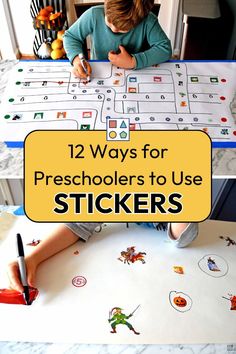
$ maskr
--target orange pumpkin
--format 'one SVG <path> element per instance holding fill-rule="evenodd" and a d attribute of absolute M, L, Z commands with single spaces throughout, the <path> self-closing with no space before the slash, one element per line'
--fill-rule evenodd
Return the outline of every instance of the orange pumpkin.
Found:
<path fill-rule="evenodd" d="M 63 37 L 65 32 L 65 30 L 60 30 L 62 31 L 58 31 L 57 35 L 57 39 L 59 39 L 63 41 Z"/>
<path fill-rule="evenodd" d="M 51 14 L 49 18 L 50 21 L 52 21 L 60 17 L 61 17 L 62 13 L 60 12 L 56 12 L 58 13 Z"/>
<path fill-rule="evenodd" d="M 179 307 L 184 307 L 188 304 L 187 303 L 186 299 L 180 296 L 176 297 L 173 299 L 174 304 Z"/>
<path fill-rule="evenodd" d="M 49 12 L 47 10 L 43 8 L 43 9 L 40 10 L 39 14 L 40 16 L 44 16 L 48 17 L 49 16 Z"/>
<path fill-rule="evenodd" d="M 51 6 L 47 6 L 43 8 L 45 9 L 45 10 L 50 13 L 54 11 L 54 8 Z"/>
<path fill-rule="evenodd" d="M 48 17 L 43 15 L 38 15 L 37 18 L 37 20 L 43 21 L 47 21 L 48 19 Z"/>

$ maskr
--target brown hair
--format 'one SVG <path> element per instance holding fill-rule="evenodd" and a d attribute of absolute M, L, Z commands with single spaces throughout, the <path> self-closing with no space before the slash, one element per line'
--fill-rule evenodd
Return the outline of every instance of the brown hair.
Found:
<path fill-rule="evenodd" d="M 104 5 L 105 10 L 105 14 L 107 18 L 107 21 L 117 28 L 119 30 L 126 31 L 130 30 L 136 26 L 142 21 L 144 17 L 146 17 L 152 8 L 154 4 L 154 0 L 105 0 Z"/>

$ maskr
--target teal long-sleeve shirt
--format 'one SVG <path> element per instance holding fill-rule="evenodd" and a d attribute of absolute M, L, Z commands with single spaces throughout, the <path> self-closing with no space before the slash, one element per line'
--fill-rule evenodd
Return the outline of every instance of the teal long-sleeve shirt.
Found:
<path fill-rule="evenodd" d="M 143 19 L 141 23 L 127 33 L 113 33 L 110 28 L 105 24 L 104 5 L 92 7 L 88 10 L 65 32 L 64 39 L 64 47 L 71 64 L 74 58 L 80 53 L 83 53 L 84 44 L 88 35 L 90 35 L 92 40 L 91 59 L 102 60 L 107 60 L 109 51 L 118 51 L 120 45 L 124 46 L 129 53 L 135 57 L 136 61 L 136 69 L 139 69 L 164 62 L 170 59 L 172 51 L 170 41 L 159 24 L 157 17 L 151 12 Z"/>

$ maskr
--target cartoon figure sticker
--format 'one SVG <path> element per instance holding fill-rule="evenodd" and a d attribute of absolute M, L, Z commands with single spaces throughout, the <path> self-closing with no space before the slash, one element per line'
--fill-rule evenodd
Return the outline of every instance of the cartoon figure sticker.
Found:
<path fill-rule="evenodd" d="M 182 292 L 172 291 L 169 294 L 169 300 L 172 307 L 179 312 L 186 312 L 190 310 L 192 306 L 192 300 L 189 295 L 186 294 Z"/>
<path fill-rule="evenodd" d="M 209 257 L 207 261 L 207 265 L 209 270 L 212 271 L 220 271 L 220 270 L 217 265 L 215 261 L 215 260 L 210 257 Z"/>
<path fill-rule="evenodd" d="M 36 240 L 34 239 L 30 242 L 26 244 L 29 246 L 36 246 L 42 241 L 40 239 Z"/>
<path fill-rule="evenodd" d="M 236 295 L 228 294 L 229 296 L 229 298 L 228 298 L 224 296 L 221 297 L 223 298 L 230 301 L 231 302 L 231 306 L 230 310 L 236 310 Z"/>
<path fill-rule="evenodd" d="M 228 265 L 225 259 L 224 259 L 220 256 L 213 254 L 207 254 L 209 255 L 205 255 L 203 258 L 202 257 L 198 263 L 199 268 L 205 273 L 210 276 L 218 278 L 221 277 L 225 276 L 228 272 Z"/>
<path fill-rule="evenodd" d="M 137 311 L 140 306 L 139 304 L 129 315 L 125 315 L 122 311 L 123 309 L 119 307 L 113 307 L 109 313 L 109 317 L 108 321 L 111 325 L 112 330 L 109 332 L 113 333 L 117 333 L 116 330 L 117 325 L 126 325 L 130 330 L 134 332 L 134 334 L 139 335 L 140 333 L 136 331 L 132 325 L 126 320 L 133 316 L 133 314 Z"/>
<path fill-rule="evenodd" d="M 227 246 L 236 245 L 236 241 L 227 236 L 228 237 L 220 236 L 219 237 L 219 238 L 225 240 L 227 244 Z"/>
<path fill-rule="evenodd" d="M 129 266 L 131 261 L 132 264 L 138 261 L 141 261 L 143 265 L 144 264 L 146 263 L 144 259 L 144 256 L 147 254 L 144 252 L 136 252 L 134 246 L 126 248 L 126 251 L 121 251 L 121 254 L 119 258 L 117 259 L 119 260 L 125 264 L 127 263 Z"/>

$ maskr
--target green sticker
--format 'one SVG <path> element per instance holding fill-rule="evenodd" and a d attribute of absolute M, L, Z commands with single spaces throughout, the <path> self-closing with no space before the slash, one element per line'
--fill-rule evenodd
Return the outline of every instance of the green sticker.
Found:
<path fill-rule="evenodd" d="M 85 124 L 82 124 L 80 128 L 80 130 L 90 130 L 90 125 L 88 124 L 89 125 Z"/>

